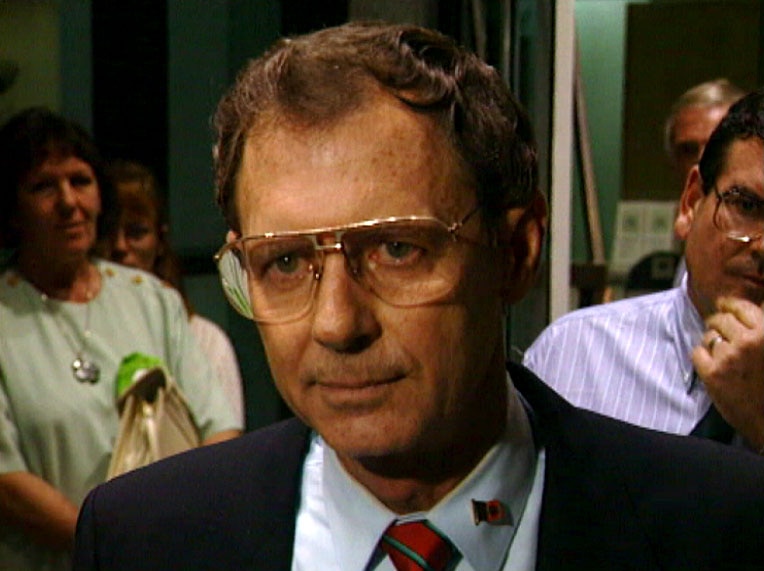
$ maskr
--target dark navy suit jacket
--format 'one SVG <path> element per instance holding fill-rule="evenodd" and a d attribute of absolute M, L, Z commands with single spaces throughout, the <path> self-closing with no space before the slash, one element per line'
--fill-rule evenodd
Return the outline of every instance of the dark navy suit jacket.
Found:
<path fill-rule="evenodd" d="M 539 532 L 537 570 L 584 569 L 646 570 L 657 569 L 715 570 L 720 569 L 764 569 L 764 461 L 755 455 L 694 438 L 665 435 L 632 426 L 572 407 L 525 369 L 510 364 L 512 380 L 534 410 L 537 441 L 546 448 L 546 471 Z M 171 570 L 229 570 L 286 571 L 290 569 L 303 460 L 307 450 L 309 430 L 297 420 L 289 420 L 219 445 L 197 449 L 141 469 L 96 488 L 87 499 L 80 514 L 74 564 L 76 571 Z"/>

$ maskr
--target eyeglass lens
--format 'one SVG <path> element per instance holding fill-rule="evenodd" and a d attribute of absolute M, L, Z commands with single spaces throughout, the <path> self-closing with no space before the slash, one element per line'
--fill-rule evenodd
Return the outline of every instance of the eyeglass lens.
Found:
<path fill-rule="evenodd" d="M 715 220 L 718 228 L 732 238 L 745 241 L 749 241 L 761 237 L 764 232 L 764 201 L 753 193 L 744 189 L 734 188 L 721 193 L 717 193 L 719 200 Z"/>

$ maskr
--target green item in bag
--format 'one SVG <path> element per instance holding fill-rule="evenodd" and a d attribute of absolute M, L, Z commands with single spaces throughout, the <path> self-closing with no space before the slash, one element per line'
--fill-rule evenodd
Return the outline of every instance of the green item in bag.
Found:
<path fill-rule="evenodd" d="M 142 373 L 149 369 L 158 368 L 165 369 L 163 361 L 160 358 L 138 352 L 134 352 L 123 358 L 116 375 L 116 394 L 118 401 L 132 385 L 134 381 L 138 379 Z"/>

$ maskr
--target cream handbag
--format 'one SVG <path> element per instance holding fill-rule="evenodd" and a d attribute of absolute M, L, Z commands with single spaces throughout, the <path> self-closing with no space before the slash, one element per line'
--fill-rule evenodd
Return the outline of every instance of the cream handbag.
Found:
<path fill-rule="evenodd" d="M 200 442 L 200 435 L 183 394 L 175 382 L 167 375 L 163 367 L 156 366 L 136 372 L 131 384 L 118 399 L 118 408 L 120 415 L 119 431 L 108 470 L 107 479 L 146 465 L 161 459 L 199 446 Z"/>

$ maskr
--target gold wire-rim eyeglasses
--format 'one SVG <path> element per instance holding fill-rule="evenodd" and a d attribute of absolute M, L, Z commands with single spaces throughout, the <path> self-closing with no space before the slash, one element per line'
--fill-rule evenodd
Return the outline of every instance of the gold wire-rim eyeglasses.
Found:
<path fill-rule="evenodd" d="M 725 229 L 720 221 L 720 210 L 723 206 L 730 209 L 730 196 L 741 196 L 746 199 L 752 201 L 761 212 L 764 212 L 764 199 L 758 198 L 755 194 L 751 192 L 736 186 L 729 189 L 721 193 L 716 186 L 711 187 L 717 199 L 716 207 L 714 211 L 713 221 L 716 228 L 728 238 L 738 242 L 747 244 L 760 239 L 764 236 L 764 221 L 762 221 L 762 228 L 757 232 L 748 232 L 742 233 Z"/>
<path fill-rule="evenodd" d="M 432 302 L 447 295 L 456 284 L 454 262 L 445 255 L 452 256 L 453 245 L 460 241 L 486 245 L 457 233 L 481 208 L 475 207 L 459 220 L 449 224 L 435 217 L 423 216 L 402 216 L 373 219 L 345 225 L 296 231 L 272 232 L 241 237 L 223 246 L 214 256 L 226 297 L 233 307 L 245 317 L 263 323 L 280 323 L 298 319 L 311 309 L 323 270 L 325 255 L 335 252 L 344 254 L 346 268 L 353 279 L 385 302 L 397 306 L 414 306 Z M 376 263 L 369 254 L 383 248 L 386 253 L 390 247 L 413 247 L 418 255 L 433 254 L 414 265 L 397 263 L 397 257 L 387 263 Z M 284 294 L 277 287 L 270 287 L 267 273 L 273 265 L 285 261 L 301 263 L 300 270 L 291 274 L 276 270 L 276 277 L 295 275 L 295 281 L 284 280 L 292 289 L 283 288 Z M 286 305 L 287 298 L 293 305 Z"/>

